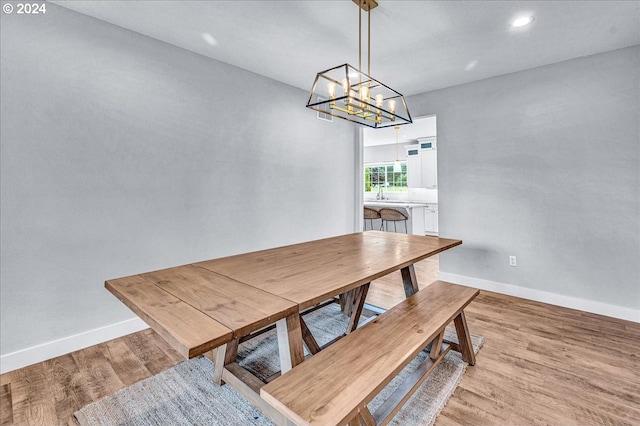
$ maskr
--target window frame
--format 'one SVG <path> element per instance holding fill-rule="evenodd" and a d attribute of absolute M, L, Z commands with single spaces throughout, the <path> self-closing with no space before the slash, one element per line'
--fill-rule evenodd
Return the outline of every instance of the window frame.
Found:
<path fill-rule="evenodd" d="M 398 173 L 392 171 L 395 162 L 385 162 L 365 163 L 363 176 L 364 180 L 364 193 L 374 193 L 379 192 L 380 184 L 384 185 L 382 191 L 386 192 L 397 193 L 408 192 L 407 165 L 407 160 L 400 160 L 402 171 Z M 377 176 L 375 180 L 371 173 L 371 169 L 376 168 L 380 169 L 380 168 L 384 167 L 384 183 L 382 184 L 380 178 L 381 174 L 379 170 L 376 172 Z M 366 176 L 368 172 L 370 176 Z M 391 182 L 389 179 L 391 176 Z"/>

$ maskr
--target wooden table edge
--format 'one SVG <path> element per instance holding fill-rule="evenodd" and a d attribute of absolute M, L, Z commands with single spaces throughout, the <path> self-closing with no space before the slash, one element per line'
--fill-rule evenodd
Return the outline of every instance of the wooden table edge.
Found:
<path fill-rule="evenodd" d="M 203 314 L 210 321 L 227 330 L 227 332 L 205 342 L 193 347 L 189 347 L 179 340 L 171 333 L 159 322 L 127 298 L 119 289 L 115 287 L 113 282 L 123 278 L 106 280 L 104 286 L 110 292 L 151 328 L 164 339 L 178 352 L 186 358 L 190 359 L 203 354 L 228 342 L 233 340 L 233 330 L 232 330 L 210 317 Z M 200 311 L 185 303 L 183 304 L 200 313 Z M 135 276 L 141 278 L 140 276 Z"/>
<path fill-rule="evenodd" d="M 411 266 L 420 261 L 462 244 L 462 240 L 452 240 L 452 243 L 425 254 L 421 255 L 402 263 L 400 263 L 377 273 L 366 277 L 348 285 L 342 287 L 338 290 L 340 295 L 341 294 L 354 289 L 397 271 Z M 298 304 L 301 310 L 306 309 L 333 297 L 336 291 L 330 291 L 304 302 L 298 302 L 294 300 L 286 299 Z"/>
<path fill-rule="evenodd" d="M 238 339 L 250 334 L 255 331 L 272 324 L 293 314 L 299 312 L 299 305 L 295 302 L 278 295 L 266 291 L 260 288 L 225 275 L 217 271 L 205 267 L 195 263 L 177 266 L 176 268 L 184 266 L 193 266 L 214 274 L 236 283 L 241 286 L 250 287 L 252 291 L 256 291 L 267 295 L 272 298 L 276 298 L 289 304 L 287 308 L 265 318 L 260 319 L 236 329 L 229 326 L 201 311 L 206 316 L 228 328 L 233 332 L 233 339 Z M 145 275 L 156 271 L 153 271 L 136 275 L 147 281 L 155 285 L 154 280 Z M 194 309 L 199 310 L 199 309 L 183 301 Z M 163 289 L 166 292 L 173 295 L 173 293 Z"/>

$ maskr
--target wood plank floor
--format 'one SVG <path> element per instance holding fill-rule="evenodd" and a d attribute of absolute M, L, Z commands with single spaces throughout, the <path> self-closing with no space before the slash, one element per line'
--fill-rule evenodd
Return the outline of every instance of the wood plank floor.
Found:
<path fill-rule="evenodd" d="M 576 425 L 640 425 L 640 324 L 600 316 L 483 291 L 467 309 L 467 319 L 471 332 L 485 336 L 485 343 L 478 356 L 476 366 L 468 368 L 459 386 L 436 421 L 436 425 L 527 425 L 531 424 Z M 72 413 L 84 405 L 181 362 L 183 358 L 150 329 L 5 374 L 0 376 L 0 425 L 37 425 L 76 424 Z M 373 282 L 368 299 L 369 303 L 390 307 L 404 297 L 399 272 Z M 438 261 L 436 256 L 416 264 L 416 273 L 422 286 L 437 279 Z"/>

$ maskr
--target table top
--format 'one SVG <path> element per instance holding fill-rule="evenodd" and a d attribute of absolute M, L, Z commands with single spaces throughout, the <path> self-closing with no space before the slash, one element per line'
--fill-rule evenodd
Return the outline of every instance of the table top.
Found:
<path fill-rule="evenodd" d="M 287 316 L 298 312 L 298 306 L 294 303 L 256 288 L 193 265 L 185 265 L 176 267 L 113 280 L 106 281 L 105 286 L 133 311 L 176 348 L 185 358 L 193 358 L 232 340 L 246 335 Z"/>
<path fill-rule="evenodd" d="M 151 282 L 139 276 L 133 276 L 105 281 L 105 287 L 141 318 L 186 358 L 192 358 L 207 352 L 233 339 L 233 331 L 210 317 L 156 286 Z"/>
<path fill-rule="evenodd" d="M 185 356 L 191 358 L 327 299 L 340 294 L 462 243 L 458 240 L 374 231 L 367 231 L 217 259 L 106 281 L 105 287 L 115 295 Z"/>
<path fill-rule="evenodd" d="M 378 231 L 367 231 L 244 254 L 201 262 L 196 265 L 250 285 L 299 304 L 301 310 L 321 302 L 330 297 L 340 294 L 462 243 L 458 240 Z"/>
<path fill-rule="evenodd" d="M 296 304 L 284 299 L 205 269 L 194 265 L 186 265 L 177 268 L 173 268 L 142 274 L 141 277 L 148 279 L 161 289 L 169 293 L 232 330 L 235 338 L 241 337 L 257 329 L 261 328 L 289 315 L 298 312 L 298 308 Z"/>

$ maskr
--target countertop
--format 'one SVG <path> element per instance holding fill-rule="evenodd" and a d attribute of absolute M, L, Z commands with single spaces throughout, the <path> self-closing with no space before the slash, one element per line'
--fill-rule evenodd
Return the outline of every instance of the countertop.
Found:
<path fill-rule="evenodd" d="M 425 207 L 429 204 L 436 204 L 432 203 L 409 201 L 382 200 L 364 200 L 363 204 L 368 206 L 397 207 L 411 208 L 416 207 Z"/>

